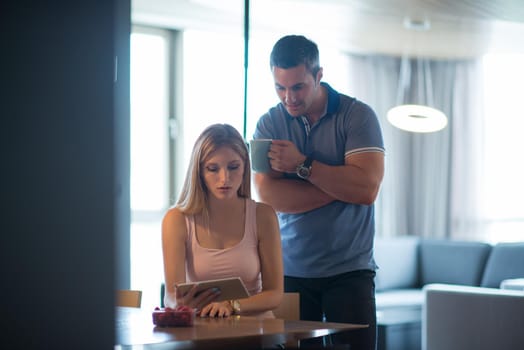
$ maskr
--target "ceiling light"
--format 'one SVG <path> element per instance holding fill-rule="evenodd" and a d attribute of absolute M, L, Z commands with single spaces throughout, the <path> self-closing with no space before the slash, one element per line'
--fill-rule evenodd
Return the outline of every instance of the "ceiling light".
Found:
<path fill-rule="evenodd" d="M 431 26 L 429 19 L 425 18 L 417 18 L 405 17 L 403 22 L 404 28 L 409 29 L 407 30 L 422 31 L 426 31 L 430 30 Z"/>
<path fill-rule="evenodd" d="M 389 110 L 387 114 L 387 119 L 392 125 L 405 131 L 426 133 L 439 131 L 446 127 L 447 123 L 447 117 L 441 110 L 434 108 L 433 97 L 433 86 L 431 76 L 431 69 L 429 61 L 423 58 L 417 58 L 410 60 L 405 54 L 402 58 L 400 69 L 399 80 L 397 95 L 397 105 Z"/>
<path fill-rule="evenodd" d="M 401 105 L 394 107 L 388 111 L 387 116 L 388 121 L 393 125 L 398 128 L 406 131 L 423 133 L 434 132 L 441 130 L 447 126 L 447 118 L 444 113 L 432 107 L 420 105 L 411 105 Z"/>

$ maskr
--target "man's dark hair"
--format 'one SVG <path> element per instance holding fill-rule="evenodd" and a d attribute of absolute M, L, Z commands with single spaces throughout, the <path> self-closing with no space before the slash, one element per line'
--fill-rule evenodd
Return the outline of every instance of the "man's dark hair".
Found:
<path fill-rule="evenodd" d="M 289 35 L 283 37 L 276 42 L 272 50 L 270 57 L 270 68 L 276 67 L 286 69 L 295 67 L 304 64 L 307 70 L 315 77 L 320 68 L 319 61 L 319 53 L 317 45 L 312 41 L 301 35 Z"/>

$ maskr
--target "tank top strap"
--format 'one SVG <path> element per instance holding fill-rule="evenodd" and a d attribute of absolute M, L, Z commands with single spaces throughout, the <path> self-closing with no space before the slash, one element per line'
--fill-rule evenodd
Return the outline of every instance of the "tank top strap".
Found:
<path fill-rule="evenodd" d="M 256 215 L 256 203 L 254 200 L 250 199 L 246 199 L 246 222 L 245 226 L 246 228 L 246 232 L 244 233 L 252 235 L 255 239 L 259 239 L 257 237 Z"/>
<path fill-rule="evenodd" d="M 186 230 L 187 234 L 186 241 L 188 245 L 191 245 L 194 240 L 196 240 L 195 233 L 196 235 L 195 220 L 195 216 L 193 215 L 185 215 Z"/>

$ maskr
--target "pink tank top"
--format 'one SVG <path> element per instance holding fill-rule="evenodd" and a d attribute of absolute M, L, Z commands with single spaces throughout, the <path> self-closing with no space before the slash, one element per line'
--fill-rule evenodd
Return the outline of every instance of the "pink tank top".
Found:
<path fill-rule="evenodd" d="M 200 245 L 196 237 L 195 221 L 194 216 L 190 215 L 186 216 L 186 221 L 188 236 L 186 243 L 186 273 L 188 281 L 196 281 L 232 277 L 240 277 L 245 285 L 250 295 L 258 294 L 262 289 L 262 284 L 260 270 L 260 261 L 258 251 L 258 242 L 256 226 L 256 203 L 250 199 L 246 199 L 246 209 L 244 234 L 242 240 L 236 245 L 232 247 L 224 249 L 215 249 L 205 248 Z"/>

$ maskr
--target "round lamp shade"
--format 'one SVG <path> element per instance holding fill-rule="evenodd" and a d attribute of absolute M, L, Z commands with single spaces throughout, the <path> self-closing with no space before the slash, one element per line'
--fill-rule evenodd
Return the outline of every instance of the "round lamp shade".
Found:
<path fill-rule="evenodd" d="M 447 123 L 447 118 L 443 112 L 431 107 L 419 105 L 400 105 L 390 109 L 387 114 L 387 118 L 390 123 L 396 127 L 406 131 L 425 133 L 438 131 L 446 127 Z"/>

